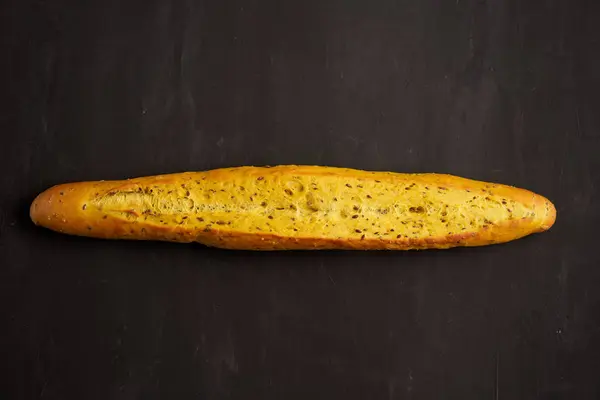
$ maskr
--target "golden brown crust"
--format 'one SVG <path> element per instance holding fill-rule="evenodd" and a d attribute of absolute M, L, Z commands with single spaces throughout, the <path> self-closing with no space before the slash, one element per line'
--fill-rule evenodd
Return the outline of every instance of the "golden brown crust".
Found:
<path fill-rule="evenodd" d="M 39 195 L 31 205 L 31 218 L 37 224 L 56 231 L 76 235 L 110 239 L 159 240 L 187 243 L 196 241 L 209 246 L 232 249 L 273 250 L 298 249 L 398 250 L 435 248 L 442 249 L 459 246 L 478 246 L 506 242 L 549 229 L 555 223 L 556 213 L 554 205 L 545 198 L 529 191 L 508 186 L 483 182 L 442 174 L 402 174 L 383 172 L 371 172 L 340 168 L 305 166 L 281 166 L 272 168 L 256 167 L 227 168 L 203 172 L 192 172 L 139 178 L 122 181 L 83 182 L 59 185 L 49 189 Z M 335 180 L 354 179 L 381 182 L 393 186 L 397 183 L 411 182 L 420 185 L 433 185 L 449 193 L 474 192 L 507 199 L 523 209 L 523 214 L 517 219 L 501 219 L 482 226 L 473 231 L 454 232 L 441 236 L 388 236 L 342 235 L 335 237 L 320 234 L 314 230 L 293 235 L 286 231 L 259 232 L 216 225 L 203 226 L 161 221 L 145 217 L 139 202 L 168 198 L 166 194 L 150 194 L 142 192 L 182 186 L 185 193 L 179 197 L 172 195 L 169 199 L 190 201 L 191 206 L 198 203 L 198 193 L 190 194 L 185 185 L 191 182 L 202 183 L 206 181 L 222 183 L 240 180 L 244 182 L 259 180 L 264 177 L 278 182 L 291 176 L 299 176 L 318 179 L 330 178 Z M 111 197 L 125 194 L 139 200 L 129 209 L 108 210 Z M 185 207 L 185 202 L 167 204 L 172 215 L 184 215 L 177 207 Z M 328 217 L 323 217 L 322 223 L 326 222 Z"/>

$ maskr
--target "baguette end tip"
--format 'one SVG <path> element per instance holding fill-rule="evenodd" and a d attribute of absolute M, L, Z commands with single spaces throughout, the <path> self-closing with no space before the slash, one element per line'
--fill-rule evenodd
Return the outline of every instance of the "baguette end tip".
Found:
<path fill-rule="evenodd" d="M 40 225 L 40 221 L 43 214 L 44 214 L 43 207 L 44 200 L 47 196 L 47 190 L 38 194 L 31 203 L 29 211 L 29 215 L 31 220 L 36 226 Z"/>
<path fill-rule="evenodd" d="M 540 231 L 547 231 L 552 228 L 556 221 L 557 213 L 555 205 L 551 201 L 544 197 L 539 196 L 538 201 L 538 206 L 543 207 L 545 211 L 541 219 L 540 227 Z"/>

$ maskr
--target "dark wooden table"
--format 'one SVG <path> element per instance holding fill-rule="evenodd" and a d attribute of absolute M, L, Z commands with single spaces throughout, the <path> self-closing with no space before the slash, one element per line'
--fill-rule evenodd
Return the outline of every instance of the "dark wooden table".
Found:
<path fill-rule="evenodd" d="M 323 1 L 239 0 L 222 1 L 130 0 L 49 1 L 11 0 L 0 5 L 0 132 L 2 136 L 0 187 L 1 399 L 600 399 L 600 206 L 600 5 L 598 1 L 440 0 Z M 442 172 L 525 187 L 551 198 L 558 208 L 558 222 L 550 232 L 505 245 L 474 249 L 401 253 L 300 252 L 278 253 L 225 252 L 194 245 L 103 241 L 63 236 L 33 226 L 27 214 L 33 196 L 54 184 L 77 180 L 113 179 L 226 166 L 292 163 L 332 165 L 375 170 Z"/>

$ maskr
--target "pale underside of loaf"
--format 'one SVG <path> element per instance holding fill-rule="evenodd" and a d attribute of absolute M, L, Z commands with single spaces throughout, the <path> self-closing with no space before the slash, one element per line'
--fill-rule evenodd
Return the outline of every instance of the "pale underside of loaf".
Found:
<path fill-rule="evenodd" d="M 439 248 L 504 242 L 547 229 L 553 224 L 554 207 L 545 198 L 521 189 L 444 175 L 371 172 L 323 167 L 306 167 L 284 166 L 271 168 L 242 167 L 204 172 L 175 174 L 118 181 L 77 183 L 58 186 L 41 195 L 32 206 L 32 219 L 41 225 L 67 233 L 96 237 L 179 241 L 183 242 L 196 241 L 212 246 L 245 249 L 328 248 L 386 249 Z"/>

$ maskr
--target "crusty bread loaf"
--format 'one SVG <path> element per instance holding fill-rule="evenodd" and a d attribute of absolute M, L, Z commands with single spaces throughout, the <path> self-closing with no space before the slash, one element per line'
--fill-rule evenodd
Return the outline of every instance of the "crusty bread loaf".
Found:
<path fill-rule="evenodd" d="M 545 198 L 524 189 L 438 174 L 405 174 L 313 166 L 280 166 L 276 167 L 241 167 L 155 176 L 119 181 L 82 182 L 59 185 L 40 193 L 31 206 L 31 218 L 36 224 L 63 233 L 100 238 L 198 242 L 210 246 L 233 249 L 272 250 L 295 249 L 326 249 L 397 250 L 475 246 L 506 242 L 549 229 L 553 225 L 556 215 L 555 206 Z"/>

